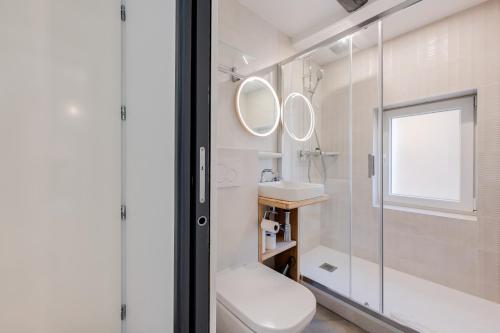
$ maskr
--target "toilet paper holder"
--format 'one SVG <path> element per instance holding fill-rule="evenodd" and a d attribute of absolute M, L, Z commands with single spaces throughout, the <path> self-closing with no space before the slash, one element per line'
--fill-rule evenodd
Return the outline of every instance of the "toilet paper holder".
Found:
<path fill-rule="evenodd" d="M 273 209 L 271 210 L 264 211 L 263 216 L 261 221 L 267 220 L 271 221 L 276 222 L 271 219 L 271 215 L 274 215 L 274 217 L 279 213 Z M 265 253 L 268 248 L 267 244 L 268 242 L 268 236 L 266 236 L 266 232 L 263 228 L 262 231 L 262 250 L 261 248 L 262 253 Z M 274 236 L 274 245 L 276 242 L 276 235 L 272 235 Z M 281 228 L 278 228 L 277 232 L 279 232 Z M 270 249 L 275 248 L 276 245 L 273 246 L 275 247 L 271 247 Z"/>
<path fill-rule="evenodd" d="M 273 210 L 267 210 L 266 212 L 265 210 L 262 218 L 265 219 L 270 219 L 270 216 L 273 215 L 275 216 L 278 215 L 278 212 Z"/>

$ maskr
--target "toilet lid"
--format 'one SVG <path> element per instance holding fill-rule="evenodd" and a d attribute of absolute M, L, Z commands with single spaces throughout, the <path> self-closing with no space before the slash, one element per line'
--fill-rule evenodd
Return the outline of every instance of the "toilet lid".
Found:
<path fill-rule="evenodd" d="M 227 269 L 218 273 L 216 281 L 217 285 L 217 299 L 221 303 L 253 331 L 265 333 L 270 332 L 293 332 L 307 324 L 313 317 L 316 307 L 316 301 L 313 295 L 307 288 L 259 263 L 254 263 L 240 267 Z"/>

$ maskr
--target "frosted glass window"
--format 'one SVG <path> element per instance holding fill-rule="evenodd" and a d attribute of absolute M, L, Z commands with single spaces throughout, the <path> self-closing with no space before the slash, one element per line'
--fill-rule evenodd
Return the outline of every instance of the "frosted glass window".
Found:
<path fill-rule="evenodd" d="M 391 194 L 433 199 L 456 201 L 460 200 L 461 133 L 460 110 L 445 111 L 392 118 L 391 125 Z"/>
<path fill-rule="evenodd" d="M 407 105 L 388 107 L 383 112 L 383 187 L 384 203 L 391 205 L 399 205 L 413 207 L 433 208 L 472 213 L 475 209 L 475 154 L 474 150 L 475 140 L 475 95 L 471 95 L 453 98 L 447 97 L 433 101 L 409 102 Z"/>

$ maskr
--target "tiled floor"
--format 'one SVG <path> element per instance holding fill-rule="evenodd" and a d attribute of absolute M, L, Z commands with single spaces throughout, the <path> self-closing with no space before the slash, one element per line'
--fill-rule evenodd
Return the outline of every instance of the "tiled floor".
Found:
<path fill-rule="evenodd" d="M 358 327 L 332 312 L 318 304 L 316 310 L 316 314 L 309 326 L 302 333 L 367 333 L 367 332 Z"/>

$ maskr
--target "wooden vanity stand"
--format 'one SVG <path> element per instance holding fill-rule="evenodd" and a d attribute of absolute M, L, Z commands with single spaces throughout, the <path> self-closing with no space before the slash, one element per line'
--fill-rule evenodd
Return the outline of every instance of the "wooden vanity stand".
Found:
<path fill-rule="evenodd" d="M 304 206 L 316 204 L 328 200 L 328 195 L 323 195 L 315 198 L 299 201 L 287 201 L 258 196 L 258 203 L 258 257 L 259 261 L 272 268 L 283 269 L 291 256 L 295 258 L 295 264 L 291 266 L 289 275 L 294 281 L 299 281 L 300 276 L 299 267 L 299 254 L 300 234 L 298 218 L 298 209 Z M 291 242 L 284 242 L 282 231 L 278 232 L 277 237 L 277 247 L 273 250 L 267 250 L 262 254 L 262 235 L 261 222 L 265 212 L 271 210 L 272 207 L 276 208 L 280 224 L 284 224 L 285 220 L 285 211 L 290 211 L 291 238 Z"/>

